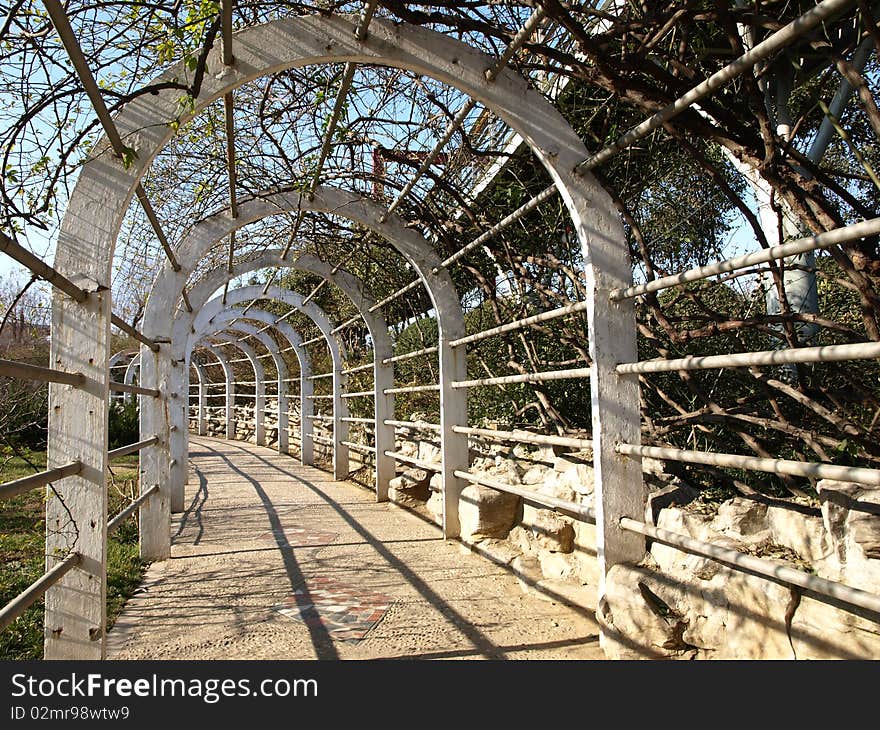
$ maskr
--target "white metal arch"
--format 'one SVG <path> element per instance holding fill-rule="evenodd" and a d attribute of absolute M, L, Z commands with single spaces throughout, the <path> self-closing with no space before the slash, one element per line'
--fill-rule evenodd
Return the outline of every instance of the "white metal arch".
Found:
<path fill-rule="evenodd" d="M 355 222 L 389 241 L 410 263 L 422 281 L 437 314 L 439 356 L 441 471 L 444 487 L 443 530 L 447 537 L 459 536 L 458 497 L 463 485 L 454 472 L 468 469 L 468 446 L 466 437 L 454 431 L 455 426 L 467 425 L 467 390 L 452 388 L 452 382 L 467 379 L 466 350 L 450 346 L 450 342 L 464 336 L 465 326 L 459 297 L 451 277 L 431 245 L 396 215 L 386 215 L 384 208 L 363 196 L 331 187 L 318 187 L 312 196 L 302 195 L 294 191 L 267 193 L 251 200 L 239 203 L 236 218 L 225 209 L 197 223 L 182 241 L 176 253 L 179 269 L 166 264 L 155 280 L 144 315 L 144 333 L 157 340 L 174 339 L 166 312 L 178 310 L 182 291 L 189 275 L 218 242 L 245 225 L 287 211 L 313 211 L 331 213 Z M 394 474 L 395 466 L 382 449 L 377 449 L 376 460 L 378 497 L 383 500 L 387 494 L 387 483 Z M 393 429 L 377 417 L 377 440 L 393 444 Z M 376 357 L 375 382 L 393 380 L 393 368 L 379 373 L 383 358 Z M 278 260 L 271 260 L 269 251 L 261 258 L 264 266 L 291 266 L 277 251 Z M 188 295 L 193 308 L 198 309 L 198 284 Z M 262 268 L 245 261 L 238 275 Z M 377 407 L 391 411 L 393 403 L 384 404 L 377 388 Z M 144 347 L 144 357 L 157 357 Z M 361 308 L 362 315 L 372 307 Z M 175 439 L 172 433 L 172 453 Z M 155 383 L 149 387 L 161 387 Z"/>
<path fill-rule="evenodd" d="M 394 397 L 385 391 L 393 386 L 394 368 L 385 362 L 392 354 L 393 347 L 387 324 L 379 311 L 371 311 L 376 303 L 362 282 L 343 269 L 337 269 L 310 254 L 301 254 L 291 259 L 281 258 L 281 251 L 269 251 L 256 258 L 237 264 L 230 273 L 223 269 L 215 270 L 190 290 L 189 298 L 195 311 L 202 306 L 205 299 L 225 283 L 255 270 L 271 267 L 291 268 L 314 273 L 335 284 L 352 302 L 364 320 L 373 342 L 374 361 L 373 365 L 376 454 L 375 463 L 377 500 L 386 501 L 389 483 L 395 474 L 395 462 L 385 454 L 386 450 L 394 451 L 394 430 L 384 422 L 394 418 Z M 171 351 L 179 356 L 182 351 L 180 339 L 188 325 L 192 330 L 196 315 L 180 308 L 172 321 L 171 338 Z M 185 451 L 176 447 L 177 438 L 173 433 L 170 442 L 172 459 L 185 459 Z M 180 371 L 170 370 L 171 377 L 178 377 Z M 154 385 L 161 388 L 165 385 L 160 381 Z M 344 474 L 347 470 L 340 468 L 339 473 Z M 187 473 L 185 468 L 180 473 Z"/>
<path fill-rule="evenodd" d="M 207 434 L 207 385 L 209 381 L 202 365 L 198 362 L 193 360 L 190 365 L 196 370 L 198 382 L 198 399 L 197 422 L 197 434 L 203 436 Z"/>
<path fill-rule="evenodd" d="M 283 69 L 321 63 L 351 62 L 384 65 L 411 70 L 453 86 L 482 102 L 522 136 L 551 175 L 571 215 L 583 252 L 586 269 L 596 483 L 600 566 L 624 560 L 639 560 L 644 551 L 644 539 L 619 529 L 619 517 L 640 517 L 644 498 L 639 459 L 621 459 L 614 450 L 615 442 L 639 443 L 638 387 L 634 380 L 618 376 L 613 366 L 636 359 L 634 315 L 631 301 L 611 302 L 609 293 L 630 283 L 629 259 L 623 231 L 610 200 L 591 175 L 576 172 L 577 165 L 588 157 L 586 149 L 558 112 L 520 77 L 504 69 L 490 83 L 484 73 L 492 60 L 457 40 L 423 28 L 376 21 L 363 42 L 356 39 L 351 18 L 316 15 L 282 19 L 235 34 L 235 66 L 223 66 L 220 48 L 211 52 L 200 96 L 193 102 L 194 113 L 246 82 Z M 116 239 L 131 196 L 140 177 L 173 133 L 166 123 L 179 115 L 177 93 L 168 91 L 136 98 L 115 118 L 124 142 L 138 155 L 128 169 L 109 154 L 97 154 L 82 169 L 62 224 L 54 268 L 92 294 L 81 304 L 56 293 L 53 299 L 52 361 L 61 369 L 82 373 L 101 387 L 75 391 L 56 384 L 50 385 L 49 466 L 59 466 L 77 446 L 85 469 L 55 484 L 59 497 L 46 506 L 49 521 L 67 510 L 81 527 L 76 543 L 83 562 L 46 593 L 46 622 L 61 630 L 47 634 L 46 658 L 103 658 L 106 586 L 106 434 L 108 390 L 107 364 L 110 327 L 110 272 Z M 65 547 L 66 534 L 47 539 L 47 553 Z M 187 76 L 182 65 L 166 75 Z M 93 435 L 87 443 L 81 437 L 84 431 Z M 99 153 L 107 146 L 103 141 L 95 147 Z M 158 497 L 149 501 L 156 506 L 164 501 Z"/>
<path fill-rule="evenodd" d="M 311 378 L 313 371 L 310 355 L 302 343 L 302 338 L 287 321 L 278 321 L 278 316 L 252 306 L 245 315 L 242 309 L 234 308 L 225 310 L 215 318 L 215 324 L 225 323 L 238 329 L 246 325 L 241 321 L 231 324 L 237 320 L 245 319 L 260 322 L 273 328 L 288 342 L 298 361 L 300 370 L 300 455 L 301 464 L 308 465 L 313 464 L 312 422 L 308 417 L 313 414 L 313 401 L 310 397 L 313 393 L 313 382 Z"/>
<path fill-rule="evenodd" d="M 208 338 L 212 339 L 216 345 L 228 345 L 241 351 L 249 362 L 254 374 L 255 391 L 254 406 L 255 439 L 257 445 L 265 446 L 265 428 L 264 421 L 265 399 L 265 370 L 253 347 L 243 342 L 239 342 L 230 335 L 223 337 L 223 330 L 203 335 L 202 341 Z M 227 433 L 227 438 L 236 438 L 234 431 L 231 436 Z"/>

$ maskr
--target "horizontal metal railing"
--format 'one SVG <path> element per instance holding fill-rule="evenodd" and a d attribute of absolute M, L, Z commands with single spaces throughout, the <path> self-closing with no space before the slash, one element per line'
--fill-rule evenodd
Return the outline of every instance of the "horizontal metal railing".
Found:
<path fill-rule="evenodd" d="M 615 301 L 634 297 L 722 274 L 744 269 L 774 260 L 781 259 L 874 235 L 880 234 L 880 218 L 875 218 L 826 232 L 728 259 L 704 266 L 696 267 L 680 273 L 656 279 L 645 284 L 612 291 L 609 297 Z"/>
<path fill-rule="evenodd" d="M 159 485 L 155 484 L 142 493 L 130 504 L 109 520 L 107 526 L 107 530 L 108 534 L 112 534 L 124 521 L 128 517 L 136 511 L 142 504 L 159 491 Z"/>
<path fill-rule="evenodd" d="M 110 391 L 115 392 L 129 393 L 151 397 L 160 397 L 160 392 L 155 389 L 150 389 L 114 381 L 110 381 L 109 386 Z"/>
<path fill-rule="evenodd" d="M 431 463 L 419 460 L 419 459 L 397 452 L 388 450 L 384 451 L 384 455 L 392 458 L 397 461 L 408 463 L 421 469 L 429 471 L 440 472 L 442 468 L 439 463 Z"/>
<path fill-rule="evenodd" d="M 417 422 L 387 419 L 382 422 L 387 425 L 410 430 L 440 431 L 442 427 L 438 424 L 433 424 L 425 422 Z"/>
<path fill-rule="evenodd" d="M 571 369 L 512 375 L 460 381 L 453 381 L 452 388 L 462 388 L 523 383 L 532 383 L 590 377 L 590 368 L 576 368 Z"/>
<path fill-rule="evenodd" d="M 352 374 L 363 371 L 370 370 L 374 368 L 374 363 L 371 362 L 358 366 L 351 368 L 341 370 L 341 374 L 346 375 Z"/>
<path fill-rule="evenodd" d="M 59 467 L 50 469 L 7 482 L 0 485 L 0 499 L 7 499 L 46 485 L 53 481 L 81 473 L 83 466 L 82 462 L 78 460 Z"/>
<path fill-rule="evenodd" d="M 434 354 L 439 351 L 439 347 L 433 346 L 398 355 L 383 359 L 381 364 L 390 364 L 406 360 L 425 355 Z"/>
<path fill-rule="evenodd" d="M 880 342 L 858 343 L 761 351 L 705 356 L 689 356 L 684 358 L 647 360 L 617 365 L 615 370 L 620 374 L 638 374 L 660 372 L 722 368 L 749 367 L 788 364 L 833 362 L 864 359 L 875 359 L 880 357 Z"/>
<path fill-rule="evenodd" d="M 353 450 L 362 452 L 375 454 L 377 448 L 363 444 L 345 440 L 340 442 L 343 445 Z"/>
<path fill-rule="evenodd" d="M 880 470 L 858 467 L 841 466 L 818 462 L 807 462 L 732 454 L 685 450 L 674 448 L 645 446 L 622 443 L 616 446 L 617 452 L 623 455 L 645 457 L 682 462 L 797 476 L 808 478 L 848 481 L 876 486 L 880 486 Z"/>
<path fill-rule="evenodd" d="M 418 392 L 436 392 L 440 390 L 440 385 L 415 385 L 413 386 L 405 386 L 388 388 L 383 390 L 383 394 L 413 393 Z"/>
<path fill-rule="evenodd" d="M 479 436 L 502 441 L 511 441 L 542 445 L 555 445 L 579 449 L 588 449 L 593 447 L 593 440 L 573 437 L 557 436 L 546 434 L 535 434 L 523 431 L 507 431 L 458 426 L 453 426 L 453 432 L 466 435 Z"/>
<path fill-rule="evenodd" d="M 524 328 L 536 324 L 581 312 L 586 310 L 588 305 L 587 301 L 583 301 L 531 316 L 479 332 L 451 341 L 449 345 L 456 347 L 474 342 L 497 335 Z"/>
<path fill-rule="evenodd" d="M 45 594 L 47 590 L 58 582 L 72 569 L 81 563 L 82 557 L 78 552 L 72 552 L 45 573 L 26 589 L 4 606 L 0 611 L 0 630 L 3 630 L 19 617 L 34 603 Z"/>
<path fill-rule="evenodd" d="M 136 452 L 142 449 L 153 445 L 159 443 L 158 435 L 153 437 L 136 443 L 131 444 L 108 451 L 108 456 L 110 459 L 117 458 Z"/>
<path fill-rule="evenodd" d="M 0 359 L 0 376 L 28 380 L 35 380 L 45 382 L 53 382 L 78 386 L 83 386 L 87 380 L 82 373 L 71 373 L 59 370 L 4 359 Z"/>

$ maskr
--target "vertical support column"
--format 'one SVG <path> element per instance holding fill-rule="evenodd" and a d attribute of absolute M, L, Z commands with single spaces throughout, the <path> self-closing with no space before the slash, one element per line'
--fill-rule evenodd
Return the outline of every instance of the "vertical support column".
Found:
<path fill-rule="evenodd" d="M 235 430 L 236 425 L 234 408 L 235 392 L 234 374 L 231 366 L 224 354 L 217 349 L 212 347 L 207 347 L 218 359 L 224 371 L 225 385 L 225 439 L 230 440 L 235 438 Z"/>
<path fill-rule="evenodd" d="M 347 422 L 341 419 L 349 417 L 348 400 L 341 397 L 347 386 L 347 376 L 342 374 L 342 366 L 341 357 L 333 357 L 333 375 L 332 379 L 333 389 L 333 457 L 334 479 L 339 480 L 346 480 L 350 474 L 349 467 L 349 448 L 341 442 L 348 440 L 349 430 Z"/>
<path fill-rule="evenodd" d="M 624 231 L 605 194 L 596 189 L 589 209 L 585 192 L 576 202 L 577 215 L 573 215 L 585 262 L 587 314 L 589 338 L 591 406 L 593 441 L 593 463 L 595 476 L 594 507 L 596 514 L 597 554 L 599 566 L 599 611 L 604 604 L 606 574 L 615 564 L 638 563 L 645 556 L 645 541 L 643 536 L 620 529 L 620 518 L 644 519 L 646 496 L 640 458 L 624 457 L 617 453 L 616 444 L 623 442 L 640 444 L 640 418 L 639 383 L 636 377 L 618 375 L 615 368 L 618 363 L 637 360 L 635 306 L 631 298 L 617 303 L 610 299 L 611 291 L 631 285 L 631 268 Z"/>
<path fill-rule="evenodd" d="M 143 387 L 160 389 L 159 398 L 141 398 L 139 418 L 141 438 L 146 438 L 155 435 L 159 437 L 159 443 L 142 449 L 139 453 L 140 491 L 142 492 L 156 484 L 160 490 L 140 507 L 139 514 L 140 556 L 149 560 L 165 560 L 170 554 L 170 519 L 171 509 L 169 432 L 167 390 L 170 379 L 167 371 L 171 369 L 167 355 L 163 352 L 157 354 L 144 347 L 141 352 L 140 383 Z"/>
<path fill-rule="evenodd" d="M 314 401 L 311 397 L 314 391 L 313 382 L 309 377 L 312 369 L 305 367 L 305 361 L 301 362 L 300 385 L 300 433 L 301 465 L 314 465 L 313 420 L 309 417 L 315 414 Z"/>
<path fill-rule="evenodd" d="M 458 508 L 461 493 L 465 486 L 462 480 L 454 475 L 455 470 L 467 471 L 469 466 L 469 448 L 467 436 L 453 431 L 455 425 L 467 425 L 467 394 L 465 389 L 453 389 L 452 381 L 467 379 L 466 347 L 452 348 L 448 342 L 460 336 L 457 332 L 444 332 L 441 328 L 439 344 L 439 360 L 441 461 L 443 493 L 443 532 L 446 539 L 458 538 L 461 534 Z"/>
<path fill-rule="evenodd" d="M 82 561 L 46 592 L 45 603 L 44 655 L 46 659 L 101 659 L 105 658 L 107 501 L 106 492 L 109 392 L 109 356 L 111 296 L 107 288 L 80 276 L 74 278 L 74 283 L 90 292 L 85 302 L 79 303 L 56 291 L 53 296 L 50 365 L 59 370 L 84 373 L 88 381 L 84 388 L 54 383 L 49 386 L 48 446 L 47 466 L 51 469 L 79 459 L 84 465 L 81 474 L 54 482 L 47 490 L 46 517 L 46 569 L 50 569 L 71 551 L 80 553 Z"/>
<path fill-rule="evenodd" d="M 198 401 L 197 434 L 204 437 L 207 433 L 207 376 L 201 365 L 197 363 L 193 363 L 198 376 Z"/>
<path fill-rule="evenodd" d="M 258 360 L 253 360 L 256 384 L 255 387 L 255 436 L 256 444 L 262 446 L 266 446 L 265 407 L 265 372 Z"/>
<path fill-rule="evenodd" d="M 169 488 L 172 514 L 185 511 L 185 485 L 188 480 L 188 426 L 187 416 L 189 379 L 188 366 L 184 357 L 179 357 L 182 353 L 174 352 L 168 360 L 170 365 L 167 371 L 167 378 L 164 383 L 160 382 L 167 391 L 167 416 L 169 423 L 168 445 L 169 453 Z"/>
<path fill-rule="evenodd" d="M 283 367 L 283 361 L 280 357 L 276 359 L 276 365 L 280 362 L 282 366 L 277 366 L 277 398 L 278 420 L 278 452 L 282 454 L 289 454 L 289 417 L 288 413 L 289 407 L 287 373 L 286 368 Z"/>
<path fill-rule="evenodd" d="M 374 410 L 375 424 L 374 429 L 375 439 L 376 501 L 381 502 L 388 501 L 389 482 L 396 474 L 396 465 L 394 459 L 385 454 L 386 450 L 395 451 L 394 427 L 386 425 L 384 421 L 394 419 L 394 394 L 384 394 L 385 389 L 392 388 L 394 383 L 394 370 L 392 364 L 383 364 L 383 360 L 391 357 L 392 353 L 388 339 L 384 337 L 381 345 L 374 337 Z"/>

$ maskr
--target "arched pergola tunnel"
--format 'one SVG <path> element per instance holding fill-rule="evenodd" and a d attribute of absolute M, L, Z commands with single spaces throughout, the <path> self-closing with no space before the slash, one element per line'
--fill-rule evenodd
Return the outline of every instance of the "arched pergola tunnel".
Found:
<path fill-rule="evenodd" d="M 441 473 L 444 537 L 459 538 L 459 499 L 467 483 L 481 485 L 596 525 L 600 605 L 604 598 L 604 577 L 614 565 L 642 561 L 648 537 L 872 611 L 880 611 L 880 599 L 860 590 L 663 531 L 646 522 L 641 457 L 752 469 L 880 484 L 878 470 L 641 446 L 638 374 L 879 356 L 876 343 L 639 362 L 636 348 L 634 298 L 684 283 L 856 239 L 880 230 L 875 220 L 641 284 L 634 283 L 623 228 L 611 199 L 589 172 L 844 7 L 843 1 L 826 0 L 599 152 L 591 154 L 555 107 L 507 65 L 543 20 L 543 9 L 533 12 L 498 59 L 434 31 L 373 18 L 377 3 L 369 1 L 360 17 L 308 15 L 277 20 L 235 33 L 225 23 L 222 43 L 211 52 L 199 94 L 181 115 L 176 93 L 161 91 L 133 99 L 111 118 L 93 93 L 110 153 L 93 156 L 82 169 L 63 221 L 53 268 L 37 263 L 10 245 L 5 246 L 57 287 L 53 303 L 52 368 L 41 376 L 50 381 L 49 464 L 41 483 L 52 482 L 46 522 L 57 521 L 62 507 L 79 526 L 74 545 L 62 530 L 47 537 L 46 658 L 103 658 L 105 654 L 106 534 L 107 408 L 111 391 L 139 395 L 141 439 L 129 449 L 140 451 L 140 496 L 126 512 L 138 511 L 142 554 L 151 560 L 168 558 L 171 545 L 170 514 L 183 510 L 187 472 L 191 365 L 197 376 L 197 433 L 207 431 L 208 362 L 193 359 L 194 352 L 209 353 L 223 371 L 225 435 L 235 437 L 236 376 L 225 348 L 238 350 L 253 372 L 255 441 L 265 444 L 265 358 L 275 365 L 279 452 L 288 451 L 287 406 L 289 375 L 278 341 L 287 341 L 299 364 L 300 461 L 313 462 L 313 417 L 331 419 L 334 478 L 347 479 L 349 448 L 374 454 L 376 499 L 384 500 L 398 464 L 410 464 Z M 282 69 L 345 63 L 340 99 L 347 95 L 355 67 L 366 64 L 411 71 L 458 90 L 468 99 L 390 206 L 320 180 L 339 114 L 330 122 L 317 169 L 306 192 L 269 189 L 248 200 L 237 200 L 233 181 L 231 206 L 195 223 L 173 248 L 161 237 L 168 261 L 153 281 L 140 332 L 112 317 L 109 268 L 131 196 L 148 206 L 141 180 L 172 137 L 169 118 L 184 124 L 246 84 Z M 444 259 L 436 241 L 414 230 L 398 211 L 477 103 L 501 119 L 527 146 L 552 180 L 552 185 Z M 466 335 L 462 299 L 452 275 L 465 256 L 558 194 L 582 249 L 585 299 Z M 341 262 L 270 246 L 249 260 L 211 263 L 217 247 L 246 227 L 282 213 L 297 215 L 290 241 L 306 235 L 300 223 L 308 215 L 333 215 L 350 221 L 385 242 L 416 272 L 417 278 L 387 296 L 376 295 Z M 591 398 L 592 438 L 492 430 L 468 424 L 468 389 L 588 378 Z M 467 442 L 473 437 L 592 450 L 596 481 L 592 507 L 471 473 Z M 467 346 L 581 312 L 586 315 L 590 361 L 585 367 L 478 378 L 467 377 Z M 417 295 L 429 301 L 438 329 L 437 344 L 394 356 L 389 305 Z M 317 292 L 295 292 L 272 282 L 235 288 L 234 282 L 251 272 L 308 271 L 344 294 L 358 315 L 340 323 L 314 303 Z M 395 451 L 395 428 L 431 431 L 439 436 L 442 458 L 439 468 Z M 437 393 L 439 423 L 413 423 L 395 415 L 394 395 L 412 392 Z M 418 357 L 437 359 L 438 382 L 396 385 L 393 365 Z M 347 363 L 343 333 L 355 324 L 369 333 L 373 363 Z M 109 353 L 111 322 L 141 341 L 141 352 Z M 46 2 L 54 25 L 76 60 L 76 46 L 60 4 Z M 349 441 L 349 422 L 366 421 L 373 425 L 373 445 Z M 331 373 L 314 373 L 309 348 L 318 345 L 330 353 Z M 373 399 L 373 418 L 352 418 L 347 405 L 353 398 Z M 306 340 L 288 322 L 295 314 L 308 318 L 321 335 Z M 372 370 L 372 389 L 348 392 L 348 376 Z M 314 413 L 315 402 L 332 401 L 332 416 Z M 314 393 L 314 383 L 329 379 L 329 393 Z M 125 366 L 124 383 L 115 375 Z M 77 68 L 87 82 L 88 68 Z"/>

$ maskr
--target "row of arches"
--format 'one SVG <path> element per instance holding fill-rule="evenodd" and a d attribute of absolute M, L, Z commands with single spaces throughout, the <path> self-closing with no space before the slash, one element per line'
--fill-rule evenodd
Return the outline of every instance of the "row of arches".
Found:
<path fill-rule="evenodd" d="M 612 302 L 608 293 L 630 284 L 630 266 L 622 229 L 608 196 L 588 173 L 576 168 L 590 156 L 580 140 L 555 109 L 520 77 L 506 70 L 486 79 L 495 61 L 460 42 L 426 29 L 375 21 L 364 39 L 357 39 L 353 17 L 316 15 L 278 20 L 234 35 L 234 64 L 224 64 L 220 48 L 212 52 L 193 115 L 242 84 L 284 68 L 329 63 L 373 64 L 411 70 L 454 87 L 488 107 L 523 138 L 549 173 L 570 214 L 586 265 L 597 502 L 601 503 L 598 554 L 603 565 L 642 557 L 644 538 L 619 530 L 618 518 L 642 514 L 644 497 L 638 458 L 622 458 L 613 451 L 615 442 L 638 443 L 639 427 L 637 383 L 616 374 L 614 364 L 635 359 L 635 331 L 631 301 Z M 158 398 L 141 397 L 140 433 L 158 438 L 141 452 L 141 490 L 158 489 L 140 510 L 142 552 L 149 558 L 167 557 L 170 543 L 169 514 L 180 507 L 186 478 L 187 382 L 192 349 L 208 332 L 219 332 L 239 316 L 223 310 L 254 299 L 271 298 L 303 311 L 319 326 L 333 356 L 334 414 L 344 414 L 342 355 L 334 341 L 332 326 L 303 295 L 278 289 L 245 288 L 209 299 L 233 275 L 269 266 L 301 267 L 332 281 L 351 299 L 364 319 L 373 343 L 377 497 L 381 498 L 395 467 L 382 445 L 392 444 L 393 372 L 388 327 L 367 287 L 342 270 L 305 256 L 288 260 L 278 250 L 228 271 L 213 270 L 187 292 L 191 313 L 180 299 L 189 277 L 215 242 L 241 226 L 285 210 L 330 212 L 347 218 L 387 240 L 413 266 L 435 309 L 439 330 L 438 354 L 445 536 L 458 536 L 457 500 L 464 483 L 456 474 L 467 471 L 467 437 L 454 429 L 467 424 L 466 388 L 452 385 L 466 380 L 465 347 L 451 344 L 464 336 L 460 297 L 432 244 L 371 201 L 336 188 L 316 188 L 312 195 L 272 191 L 237 205 L 236 218 L 225 210 L 195 224 L 176 250 L 177 267 L 169 263 L 154 281 L 143 320 L 143 335 L 158 347 L 143 346 L 140 356 L 140 387 L 160 392 Z M 110 318 L 109 268 L 123 217 L 139 180 L 173 133 L 165 122 L 180 113 L 175 95 L 162 92 L 134 99 L 113 120 L 121 137 L 137 154 L 128 166 L 108 152 L 96 155 L 82 170 L 63 221 L 56 254 L 56 268 L 90 294 L 82 303 L 57 293 L 53 302 L 52 361 L 56 367 L 84 373 L 96 387 L 80 390 L 53 384 L 50 389 L 49 464 L 65 462 L 76 449 L 85 469 L 59 484 L 59 494 L 83 526 L 76 540 L 84 561 L 48 593 L 46 657 L 101 656 L 103 619 L 105 543 L 102 521 L 85 517 L 105 513 L 106 429 Z M 334 416 L 336 476 L 345 474 L 345 422 Z M 49 504 L 49 520 L 61 506 Z M 85 439 L 81 414 L 88 414 Z M 166 76 L 187 73 L 179 67 Z"/>

